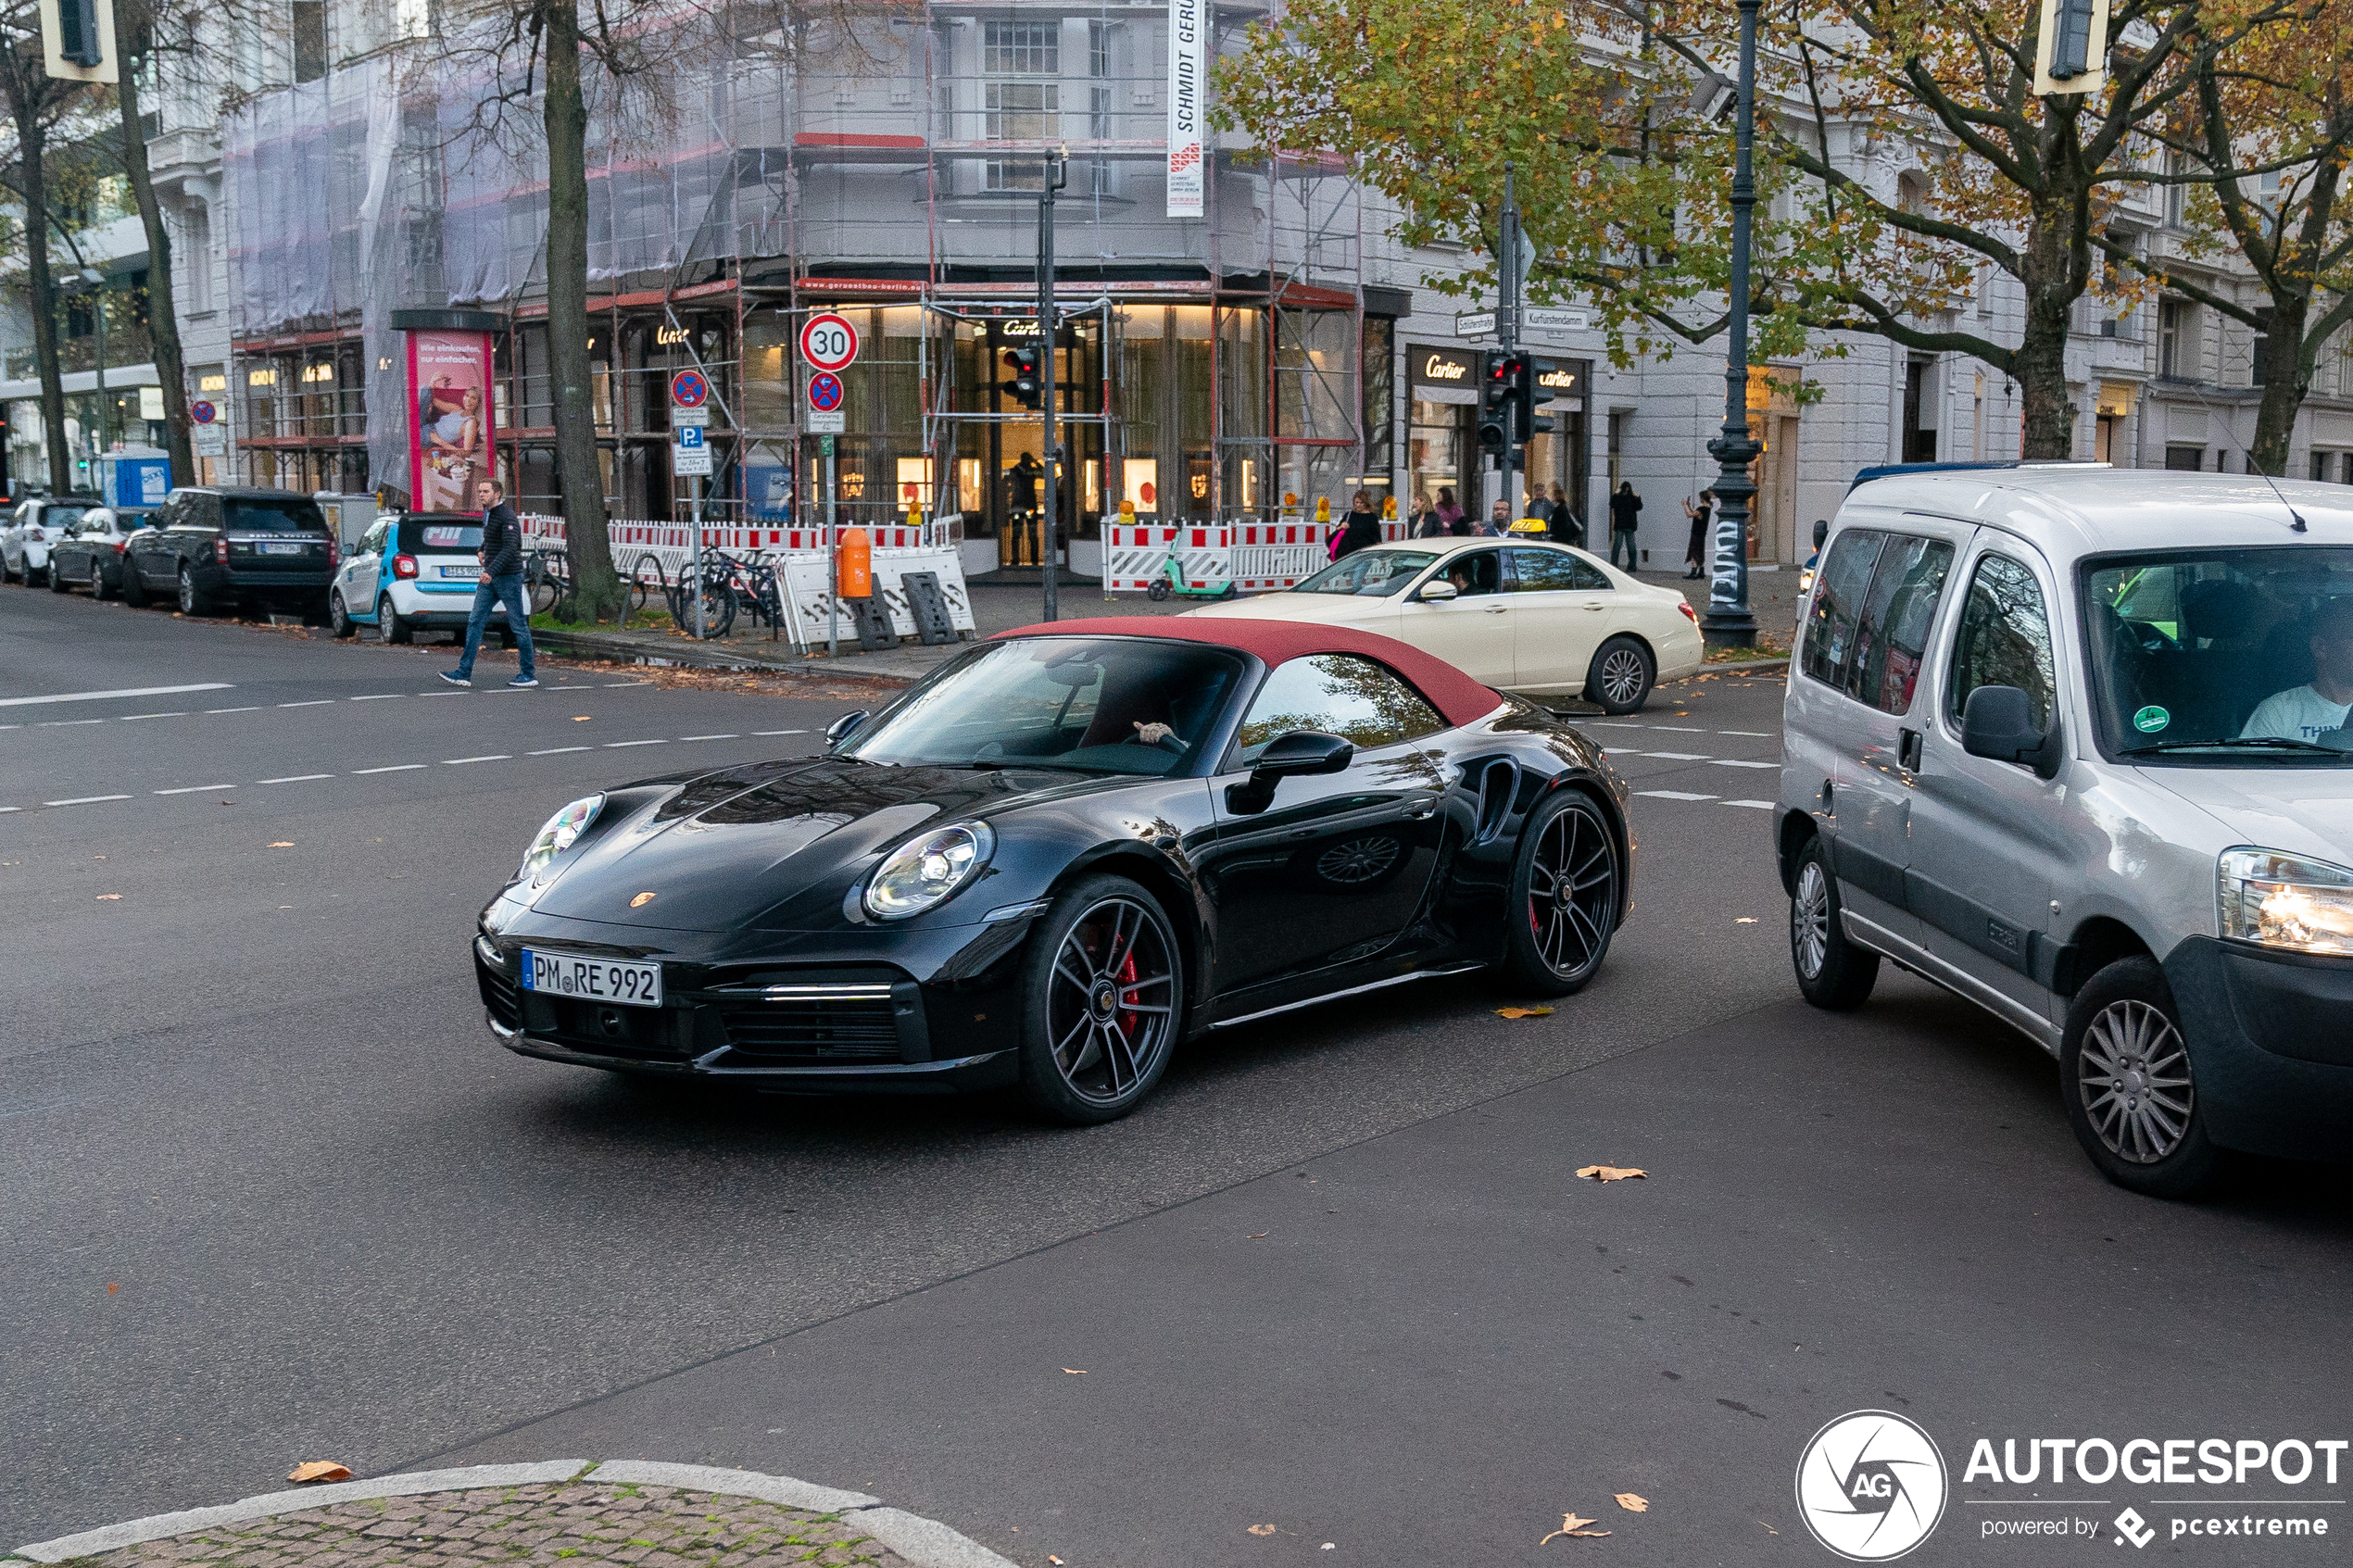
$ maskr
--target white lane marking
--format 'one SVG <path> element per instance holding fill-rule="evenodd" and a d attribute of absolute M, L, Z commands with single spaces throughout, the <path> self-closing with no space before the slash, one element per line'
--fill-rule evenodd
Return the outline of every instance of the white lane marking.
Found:
<path fill-rule="evenodd" d="M 22 727 L 21 725 L 14 724 L 0 725 L 0 730 L 12 730 Z"/>
<path fill-rule="evenodd" d="M 444 760 L 442 765 L 459 765 L 490 760 L 511 759 L 511 754 L 487 754 L 485 755 Z"/>
<path fill-rule="evenodd" d="M 1781 764 L 1777 761 L 1767 761 L 1717 759 L 1712 760 L 1712 765 L 1753 769 L 1778 769 Z"/>
<path fill-rule="evenodd" d="M 425 768 L 426 764 L 403 764 L 353 771 L 353 776 L 384 773 L 399 771 L 414 771 Z"/>
<path fill-rule="evenodd" d="M 634 681 L 619 683 L 609 683 L 603 684 L 603 689 L 616 689 L 649 685 L 654 684 L 648 681 Z"/>
<path fill-rule="evenodd" d="M 1711 760 L 1703 754 L 1693 754 L 1661 751 L 1642 753 L 1655 759 L 1676 760 Z"/>
<path fill-rule="evenodd" d="M 742 737 L 736 734 L 729 733 L 712 734 L 692 735 L 679 737 L 680 740 L 691 742 L 699 741 L 712 741 Z"/>
<path fill-rule="evenodd" d="M 275 784 L 297 782 L 309 782 L 333 778 L 337 776 L 332 773 L 318 773 L 308 775 L 296 775 L 264 779 L 256 782 L 265 784 Z"/>
<path fill-rule="evenodd" d="M 334 699 L 311 699 L 303 701 L 283 703 L 276 705 L 282 709 L 297 708 L 310 706 L 331 705 Z"/>
<path fill-rule="evenodd" d="M 1646 790 L 1634 792 L 1640 796 L 1692 802 L 1709 800 L 1718 798 L 1713 795 L 1665 790 Z"/>
<path fill-rule="evenodd" d="M 94 691 L 0 699 L 0 707 L 35 705 L 172 694 L 208 690 L 233 689 L 232 683 L 203 683 L 199 684 Z"/>
<path fill-rule="evenodd" d="M 35 727 L 64 727 L 96 724 L 107 721 L 103 717 L 74 721 L 43 721 Z"/>
<path fill-rule="evenodd" d="M 614 748 L 637 746 L 667 743 L 666 739 L 647 739 L 614 743 L 605 743 L 606 748 Z"/>
<path fill-rule="evenodd" d="M 160 712 L 134 715 L 119 716 L 121 722 L 161 717 L 187 716 L 187 710 L 176 710 L 178 711 Z"/>
<path fill-rule="evenodd" d="M 453 689 L 437 691 L 421 691 L 410 695 L 428 697 L 452 696 L 469 695 L 475 695 L 469 689 Z"/>
<path fill-rule="evenodd" d="M 74 797 L 44 801 L 43 805 L 55 807 L 125 800 L 132 797 L 128 795 L 116 794 L 83 797 Z"/>
<path fill-rule="evenodd" d="M 1590 727 L 1608 727 L 1644 728 L 1648 726 L 1630 721 L 1582 721 Z"/>
<path fill-rule="evenodd" d="M 770 736 L 787 735 L 808 734 L 805 729 L 785 729 L 750 733 L 756 736 Z"/>
<path fill-rule="evenodd" d="M 1776 807 L 1774 802 L 1760 800 L 1741 799 L 1722 801 L 1722 804 L 1732 807 L 1768 809 L 1772 809 Z"/>
<path fill-rule="evenodd" d="M 234 713 L 261 710 L 258 705 L 257 706 L 208 710 L 204 710 L 206 715 Z"/>
<path fill-rule="evenodd" d="M 151 793 L 158 796 L 173 796 L 190 793 L 202 793 L 233 789 L 238 786 L 231 784 L 203 786 L 183 786 L 179 788 L 156 790 Z"/>
<path fill-rule="evenodd" d="M 527 756 L 535 757 L 587 751 L 593 748 L 587 746 L 575 746 L 529 752 Z"/>
<path fill-rule="evenodd" d="M 1765 732 L 1751 732 L 1733 730 L 1723 730 L 1716 733 L 1727 735 L 1742 736 L 1755 738 L 1772 738 L 1772 733 Z"/>
<path fill-rule="evenodd" d="M 1707 732 L 1701 728 L 1681 726 L 1671 726 L 1660 724 L 1654 724 L 1647 727 L 1659 731 L 1673 733 L 1703 734 Z"/>
<path fill-rule="evenodd" d="M 399 697 L 409 694 L 389 693 L 387 694 L 375 694 L 354 696 L 345 699 L 351 702 L 372 700 L 383 700 Z"/>
<path fill-rule="evenodd" d="M 20 811 L 23 808 L 14 807 L 0 807 L 0 813 L 13 813 Z"/>

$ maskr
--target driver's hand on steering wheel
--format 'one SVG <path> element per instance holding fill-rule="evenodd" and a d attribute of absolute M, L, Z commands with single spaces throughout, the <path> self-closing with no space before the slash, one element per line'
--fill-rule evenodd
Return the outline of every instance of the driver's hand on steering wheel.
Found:
<path fill-rule="evenodd" d="M 1138 721 L 1133 725 L 1142 745 L 1160 746 L 1175 741 L 1175 749 L 1182 750 L 1184 743 L 1176 739 L 1174 730 L 1170 725 L 1156 721 L 1148 722 Z"/>

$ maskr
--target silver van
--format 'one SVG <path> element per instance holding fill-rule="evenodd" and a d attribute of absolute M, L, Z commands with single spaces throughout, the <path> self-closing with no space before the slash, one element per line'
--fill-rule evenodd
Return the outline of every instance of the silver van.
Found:
<path fill-rule="evenodd" d="M 2031 465 L 1994 471 L 1899 475 L 1857 486 L 1836 516 L 1804 615 L 1788 682 L 1784 764 L 1774 829 L 1798 983 L 1809 1002 L 1838 1010 L 1865 1003 L 1883 958 L 1944 986 L 2030 1035 L 2059 1058 L 2065 1111 L 2092 1161 L 2119 1185 L 2158 1196 L 2183 1196 L 2206 1183 L 2225 1149 L 2305 1158 L 2353 1158 L 2353 489 L 2248 476 Z"/>

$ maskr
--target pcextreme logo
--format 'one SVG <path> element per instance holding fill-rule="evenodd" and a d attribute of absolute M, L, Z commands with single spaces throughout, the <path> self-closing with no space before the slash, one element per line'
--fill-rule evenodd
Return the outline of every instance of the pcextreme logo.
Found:
<path fill-rule="evenodd" d="M 1803 1520 L 1819 1543 L 1838 1556 L 1860 1563 L 1887 1562 L 1906 1554 L 1929 1537 L 1943 1515 L 1948 1497 L 1948 1477 L 1940 1451 L 1924 1428 L 1900 1415 L 1881 1411 L 1859 1411 L 1835 1418 L 1814 1435 L 1801 1455 L 1795 1480 L 1796 1501 Z"/>

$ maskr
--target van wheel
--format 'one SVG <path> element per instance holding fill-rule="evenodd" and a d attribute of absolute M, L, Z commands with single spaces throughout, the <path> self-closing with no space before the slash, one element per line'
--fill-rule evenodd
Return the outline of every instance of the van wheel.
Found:
<path fill-rule="evenodd" d="M 1636 638 L 1621 634 L 1608 639 L 1597 649 L 1588 669 L 1582 696 L 1613 716 L 1639 712 L 1647 700 L 1655 680 L 1655 664 L 1649 650 Z"/>
<path fill-rule="evenodd" d="M 1845 935 L 1836 884 L 1822 840 L 1818 835 L 1808 841 L 1798 860 L 1791 903 L 1790 926 L 1793 963 L 1801 992 L 1809 1003 L 1825 1010 L 1843 1011 L 1859 1008 L 1870 996 L 1879 972 L 1880 957 L 1853 944 Z"/>
<path fill-rule="evenodd" d="M 2221 1158 L 2208 1139 L 2180 1017 L 2162 969 L 2149 957 L 2136 956 L 2108 964 L 2077 994 L 2069 1010 L 2060 1055 L 2063 1092 L 2070 1123 L 2090 1160 L 2110 1181 L 2136 1192 L 2166 1198 L 2189 1197 L 2211 1183 Z"/>

